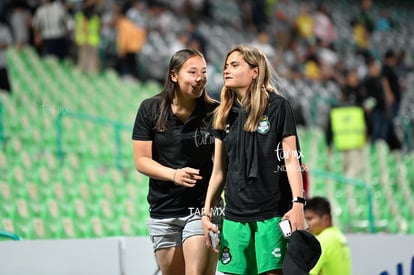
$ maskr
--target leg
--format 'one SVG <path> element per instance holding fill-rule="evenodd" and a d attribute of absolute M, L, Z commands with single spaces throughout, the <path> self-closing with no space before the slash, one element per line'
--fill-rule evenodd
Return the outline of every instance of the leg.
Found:
<path fill-rule="evenodd" d="M 255 243 L 256 257 L 259 274 L 268 275 L 283 275 L 282 267 L 287 248 L 287 241 L 282 235 L 281 231 L 277 229 L 279 223 L 281 219 L 280 217 L 276 217 L 261 221 L 256 222 L 256 228 L 254 228 L 255 236 Z"/>
<path fill-rule="evenodd" d="M 163 275 L 183 275 L 185 271 L 185 266 L 182 245 L 182 231 L 184 223 L 181 218 L 154 219 L 150 218 L 148 222 L 150 236 L 158 265 Z"/>
<path fill-rule="evenodd" d="M 214 253 L 211 249 L 206 248 L 206 241 L 204 235 L 199 235 L 188 238 L 183 244 L 184 255 L 185 263 L 185 274 L 192 275 L 213 275 L 216 273 L 216 269 L 218 257 L 218 253 Z"/>
<path fill-rule="evenodd" d="M 256 258 L 253 233 L 249 223 L 235 222 L 223 219 L 222 233 L 220 239 L 220 259 L 218 265 L 218 270 L 225 274 L 241 274 L 258 275 Z"/>
<path fill-rule="evenodd" d="M 184 274 L 185 266 L 182 247 L 172 247 L 168 248 L 161 248 L 156 251 L 156 256 L 157 262 L 163 275 L 180 275 Z"/>
<path fill-rule="evenodd" d="M 94 73 L 98 73 L 100 71 L 99 54 L 98 47 L 93 46 L 89 46 L 90 48 L 90 66 L 89 70 Z"/>
<path fill-rule="evenodd" d="M 214 275 L 216 272 L 218 255 L 211 250 L 206 247 L 206 242 L 203 229 L 201 220 L 201 216 L 196 215 L 192 215 L 187 218 L 186 224 L 184 228 L 182 237 L 183 239 L 183 251 L 185 262 L 185 275 Z"/>
<path fill-rule="evenodd" d="M 129 56 L 130 72 L 131 76 L 138 80 L 139 79 L 138 72 L 137 57 L 137 53 L 130 53 Z"/>
<path fill-rule="evenodd" d="M 88 53 L 87 52 L 86 45 L 79 45 L 78 48 L 78 67 L 81 72 L 87 72 L 87 66 L 86 61 L 88 57 L 87 58 Z"/>

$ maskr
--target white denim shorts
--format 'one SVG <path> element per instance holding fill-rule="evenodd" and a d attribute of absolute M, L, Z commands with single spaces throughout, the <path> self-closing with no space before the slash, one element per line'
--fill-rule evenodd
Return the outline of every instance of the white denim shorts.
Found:
<path fill-rule="evenodd" d="M 166 248 L 171 247 L 182 246 L 183 242 L 190 237 L 204 234 L 201 218 L 202 217 L 198 215 L 192 214 L 184 217 L 160 219 L 150 218 L 149 217 L 148 224 L 150 236 L 153 246 L 154 251 L 161 248 Z"/>

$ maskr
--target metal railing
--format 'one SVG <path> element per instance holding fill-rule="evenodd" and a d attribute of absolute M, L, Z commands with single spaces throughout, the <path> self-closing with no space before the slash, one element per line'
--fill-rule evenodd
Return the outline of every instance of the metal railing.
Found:
<path fill-rule="evenodd" d="M 57 155 L 62 164 L 64 156 L 64 149 L 63 138 L 64 132 L 63 128 L 62 121 L 64 117 L 70 118 L 77 119 L 85 121 L 90 121 L 96 124 L 104 126 L 109 126 L 113 127 L 114 132 L 115 154 L 115 164 L 117 168 L 122 168 L 122 162 L 121 164 L 122 157 L 122 153 L 121 149 L 122 145 L 121 138 L 121 131 L 126 130 L 131 131 L 131 126 L 116 121 L 101 117 L 95 116 L 89 114 L 78 112 L 65 111 L 65 112 L 58 112 L 55 122 L 56 132 L 57 137 L 56 142 L 56 149 Z"/>
<path fill-rule="evenodd" d="M 408 116 L 402 116 L 401 119 L 404 130 L 404 134 L 405 144 L 407 148 L 408 153 L 409 152 L 413 149 L 412 144 L 412 133 L 411 122 Z"/>
<path fill-rule="evenodd" d="M 375 233 L 374 216 L 373 211 L 372 190 L 370 185 L 366 182 L 362 180 L 358 179 L 350 178 L 346 177 L 341 174 L 332 173 L 320 170 L 310 169 L 310 175 L 317 177 L 328 179 L 332 179 L 341 184 L 350 184 L 356 186 L 361 187 L 366 190 L 367 202 L 368 229 L 370 233 Z"/>
<path fill-rule="evenodd" d="M 2 145 L 5 140 L 4 128 L 3 119 L 3 103 L 1 97 L 0 98 L 0 142 Z"/>
<path fill-rule="evenodd" d="M 0 230 L 0 237 L 2 237 L 12 240 L 14 240 L 18 241 L 22 239 L 20 236 L 13 232 L 11 232 L 4 230 Z"/>

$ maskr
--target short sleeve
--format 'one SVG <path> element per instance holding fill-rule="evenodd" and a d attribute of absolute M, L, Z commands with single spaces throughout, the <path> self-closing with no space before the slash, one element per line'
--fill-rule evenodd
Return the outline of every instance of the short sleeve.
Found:
<path fill-rule="evenodd" d="M 154 110 L 155 105 L 156 105 L 153 99 L 147 99 L 142 102 L 137 112 L 133 129 L 132 138 L 134 140 L 153 140 L 154 136 L 155 121 L 155 117 L 156 110 Z"/>
<path fill-rule="evenodd" d="M 280 117 L 280 124 L 278 124 L 282 126 L 282 136 L 283 138 L 294 135 L 296 136 L 296 123 L 295 121 L 293 112 L 288 100 L 284 99 L 282 102 L 280 112 L 281 116 Z"/>
<path fill-rule="evenodd" d="M 211 133 L 214 137 L 219 139 L 222 140 L 223 140 L 225 135 L 224 136 L 224 131 L 222 130 L 217 129 L 213 128 L 211 128 Z"/>

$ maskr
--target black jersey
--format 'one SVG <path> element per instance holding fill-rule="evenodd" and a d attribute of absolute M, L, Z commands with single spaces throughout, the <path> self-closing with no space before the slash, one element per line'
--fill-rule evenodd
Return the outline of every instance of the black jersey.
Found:
<path fill-rule="evenodd" d="M 216 136 L 223 141 L 228 158 L 228 164 L 225 189 L 225 199 L 226 203 L 225 212 L 226 219 L 242 222 L 247 221 L 257 221 L 283 215 L 289 209 L 292 199 L 290 186 L 288 181 L 282 148 L 282 139 L 295 134 L 297 139 L 296 126 L 292 110 L 287 99 L 271 92 L 266 110 L 260 121 L 256 132 L 250 133 L 243 130 L 247 114 L 236 101 L 229 114 L 229 118 L 225 130 L 217 132 Z M 300 159 L 299 142 L 296 154 Z"/>
<path fill-rule="evenodd" d="M 190 188 L 175 185 L 172 181 L 165 181 L 149 178 L 149 192 L 147 197 L 150 207 L 150 216 L 153 218 L 163 218 L 184 216 L 189 215 L 196 207 L 200 210 L 204 203 L 209 180 L 212 170 L 212 157 L 214 149 L 214 136 L 210 133 L 213 114 L 214 109 L 219 105 L 217 103 L 208 105 L 200 98 L 194 111 L 186 123 L 184 123 L 175 116 L 170 107 L 168 116 L 167 129 L 165 130 L 156 129 L 155 124 L 159 112 L 159 108 L 161 100 L 159 95 L 145 100 L 141 104 L 137 113 L 132 136 L 133 140 L 152 140 L 152 156 L 154 160 L 167 167 L 176 168 L 190 167 L 200 170 L 200 175 L 204 178 L 198 181 L 194 187 Z"/>

